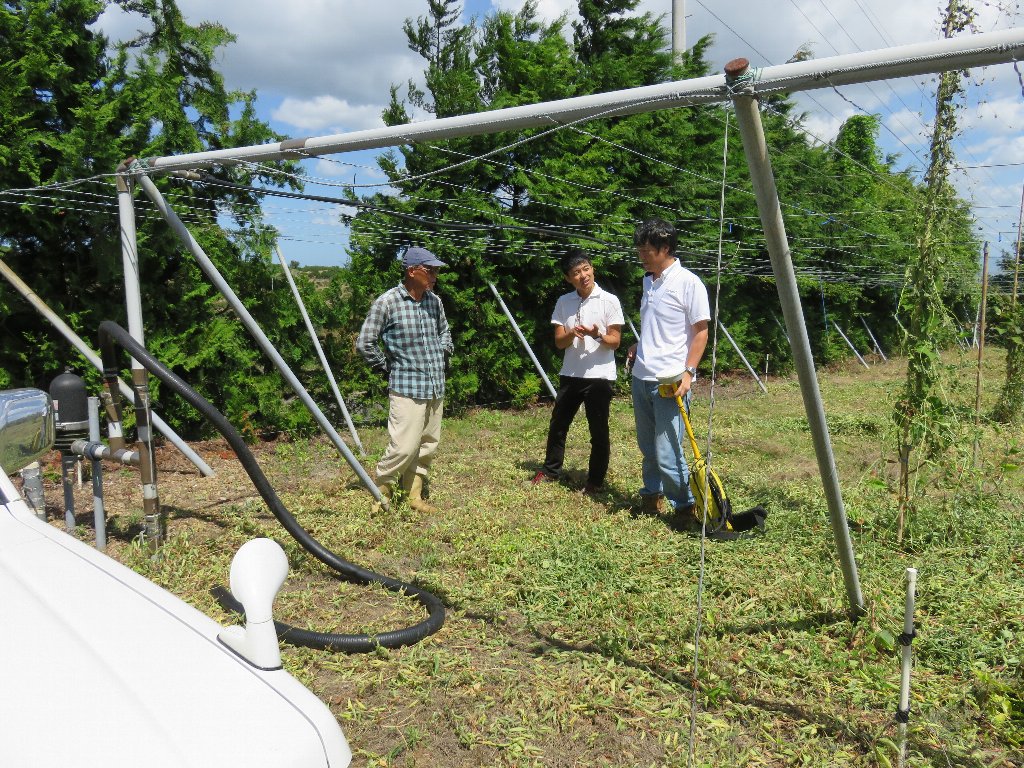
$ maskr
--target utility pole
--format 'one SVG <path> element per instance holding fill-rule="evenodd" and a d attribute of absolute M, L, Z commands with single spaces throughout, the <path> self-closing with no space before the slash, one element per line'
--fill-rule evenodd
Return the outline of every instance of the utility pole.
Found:
<path fill-rule="evenodd" d="M 672 49 L 674 61 L 679 64 L 686 50 L 685 19 L 685 0 L 672 0 Z"/>

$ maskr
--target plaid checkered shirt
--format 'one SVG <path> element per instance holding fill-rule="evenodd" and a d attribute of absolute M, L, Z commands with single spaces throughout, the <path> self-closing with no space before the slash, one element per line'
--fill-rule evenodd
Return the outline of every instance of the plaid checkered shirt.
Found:
<path fill-rule="evenodd" d="M 444 394 L 446 364 L 453 351 L 453 343 L 441 299 L 431 291 L 426 291 L 420 301 L 415 301 L 403 284 L 399 284 L 374 300 L 356 341 L 357 350 L 373 370 L 388 376 L 389 390 L 397 395 L 417 399 L 442 399 Z"/>

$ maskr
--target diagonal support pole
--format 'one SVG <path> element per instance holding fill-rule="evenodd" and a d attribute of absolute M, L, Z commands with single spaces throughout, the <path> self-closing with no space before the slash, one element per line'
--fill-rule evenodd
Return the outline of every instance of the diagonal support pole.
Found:
<path fill-rule="evenodd" d="M 732 97 L 755 193 L 757 204 L 780 297 L 787 333 L 789 337 L 827 503 L 838 555 L 851 611 L 856 616 L 863 615 L 865 608 L 850 534 L 823 405 L 806 328 L 776 185 L 756 99 L 753 95 L 751 82 L 742 79 L 749 66 L 747 59 L 736 59 L 726 64 L 726 78 L 732 89 Z"/>

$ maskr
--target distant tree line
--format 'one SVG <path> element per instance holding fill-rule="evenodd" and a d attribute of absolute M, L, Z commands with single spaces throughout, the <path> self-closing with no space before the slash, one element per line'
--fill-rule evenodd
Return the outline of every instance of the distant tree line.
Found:
<path fill-rule="evenodd" d="M 449 405 L 529 402 L 545 391 L 491 295 L 488 283 L 495 284 L 550 372 L 558 368 L 548 320 L 555 298 L 567 289 L 556 261 L 570 246 L 586 249 L 597 265 L 599 282 L 617 294 L 636 322 L 641 271 L 631 252 L 634 223 L 654 215 L 673 221 L 681 232 L 680 256 L 714 288 L 721 227 L 720 317 L 741 347 L 779 371 L 790 365 L 787 341 L 776 320 L 778 300 L 736 126 L 726 105 L 672 109 L 563 127 L 406 145 L 378 160 L 394 189 L 360 198 L 370 205 L 345 218 L 352 232 L 346 268 L 296 276 L 344 392 L 374 399 L 384 387 L 355 356 L 352 343 L 371 300 L 400 279 L 399 255 L 411 243 L 428 247 L 451 265 L 438 281 L 457 343 L 450 373 Z M 152 29 L 114 47 L 90 28 L 107 4 L 99 0 L 28 1 L 0 6 L 0 256 L 90 342 L 101 319 L 125 320 L 113 172 L 122 159 L 252 145 L 281 138 L 254 115 L 255 93 L 228 92 L 213 63 L 217 50 L 234 38 L 218 24 L 187 25 L 173 0 L 123 0 L 117 5 L 143 15 Z M 829 146 L 809 138 L 791 100 L 773 95 L 761 104 L 816 360 L 824 364 L 849 355 L 830 321 L 838 322 L 864 351 L 870 346 L 862 318 L 884 344 L 896 344 L 901 283 L 918 241 L 924 186 L 878 148 L 878 118 L 866 114 L 849 119 Z M 708 75 L 709 36 L 701 39 L 678 62 L 666 49 L 665 20 L 636 12 L 637 0 L 580 0 L 578 22 L 540 20 L 535 2 L 465 22 L 459 0 L 426 0 L 424 16 L 404 21 L 408 44 L 425 62 L 425 87 L 393 85 L 384 121 L 396 126 L 423 112 L 445 117 Z M 308 428 L 312 422 L 162 221 L 140 199 L 138 227 L 147 346 L 250 433 Z M 258 188 L 284 184 L 270 169 L 234 164 L 211 171 L 217 178 L 245 187 L 188 184 L 155 177 L 248 308 L 321 404 L 332 400 L 297 311 L 272 257 L 276 233 L 261 219 Z M 0 386 L 43 386 L 68 364 L 86 373 L 82 360 L 5 284 L 0 284 Z M 966 202 L 951 197 L 932 236 L 946 251 L 940 294 L 955 316 L 972 322 L 977 304 L 977 243 Z M 173 398 L 157 399 L 163 416 L 188 435 L 203 432 L 198 415 Z M 72 191 L 14 192 L 95 177 Z M 728 345 L 719 344 L 719 362 L 723 369 L 740 365 Z M 725 153 L 725 222 L 718 220 Z"/>

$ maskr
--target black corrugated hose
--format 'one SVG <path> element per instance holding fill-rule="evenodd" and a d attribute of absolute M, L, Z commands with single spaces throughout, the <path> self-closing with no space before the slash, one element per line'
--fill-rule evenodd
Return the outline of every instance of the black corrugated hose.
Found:
<path fill-rule="evenodd" d="M 288 532 L 306 551 L 347 580 L 359 584 L 379 584 L 390 591 L 407 595 L 421 603 L 429 613 L 427 619 L 413 626 L 374 635 L 324 633 L 301 629 L 275 621 L 276 632 L 281 639 L 294 645 L 350 653 L 371 652 L 381 647 L 394 648 L 413 644 L 439 630 L 444 623 L 445 609 L 440 599 L 432 593 L 394 578 L 384 576 L 349 562 L 327 549 L 304 529 L 282 503 L 240 434 L 214 406 L 153 356 L 122 327 L 111 321 L 103 321 L 99 327 L 99 337 L 105 372 L 116 373 L 119 369 L 114 343 L 128 352 L 154 376 L 203 414 L 223 436 L 236 454 L 258 492 L 276 518 Z M 224 607 L 242 613 L 242 607 L 224 587 L 216 587 L 213 592 Z"/>

